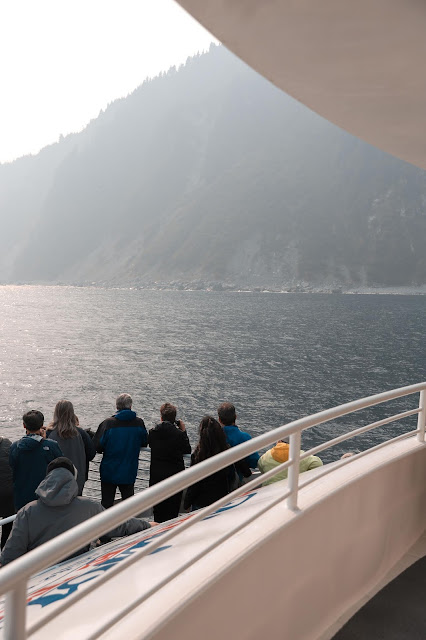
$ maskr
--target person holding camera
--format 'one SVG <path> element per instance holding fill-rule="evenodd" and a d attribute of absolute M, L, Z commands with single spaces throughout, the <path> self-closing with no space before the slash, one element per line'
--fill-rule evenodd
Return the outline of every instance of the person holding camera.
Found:
<path fill-rule="evenodd" d="M 148 442 L 151 452 L 150 474 L 149 485 L 151 486 L 185 469 L 183 455 L 192 453 L 184 422 L 176 419 L 176 407 L 167 402 L 160 407 L 161 422 L 149 431 Z M 182 496 L 182 491 L 176 494 L 153 507 L 155 522 L 162 522 L 178 517 Z"/>

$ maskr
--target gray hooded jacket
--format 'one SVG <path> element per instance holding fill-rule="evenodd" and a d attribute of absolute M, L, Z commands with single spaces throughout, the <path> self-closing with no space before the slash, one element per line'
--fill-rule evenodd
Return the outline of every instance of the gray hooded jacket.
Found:
<path fill-rule="evenodd" d="M 72 473 L 63 467 L 52 470 L 39 485 L 36 491 L 38 499 L 29 503 L 19 510 L 13 525 L 12 531 L 0 557 L 0 564 L 3 566 L 31 550 L 104 510 L 101 504 L 86 498 L 78 496 L 78 485 Z M 109 537 L 119 537 L 132 534 L 150 528 L 150 524 L 144 520 L 136 518 L 132 518 L 108 533 Z M 89 547 L 85 547 L 72 555 L 78 555 L 86 551 Z"/>

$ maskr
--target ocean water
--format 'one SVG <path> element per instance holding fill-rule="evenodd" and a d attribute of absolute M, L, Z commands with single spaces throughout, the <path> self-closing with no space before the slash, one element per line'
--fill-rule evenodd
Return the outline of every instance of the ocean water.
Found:
<path fill-rule="evenodd" d="M 159 407 L 165 400 L 176 404 L 193 443 L 197 441 L 197 427 L 203 414 L 215 415 L 218 404 L 227 399 L 236 405 L 239 425 L 254 436 L 303 416 L 359 397 L 426 380 L 426 347 L 424 324 L 426 316 L 426 296 L 342 295 L 174 291 L 30 286 L 0 286 L 0 432 L 13 440 L 23 435 L 22 414 L 30 408 L 39 408 L 50 422 L 56 402 L 63 397 L 73 402 L 82 427 L 96 429 L 99 423 L 114 412 L 114 398 L 123 391 L 133 395 L 134 407 L 149 428 L 159 421 Z M 346 430 L 384 417 L 390 409 L 384 405 L 306 431 L 301 442 L 305 449 Z M 345 451 L 365 449 L 386 437 L 415 428 L 416 416 L 335 448 L 323 455 L 324 462 L 336 459 Z M 417 405 L 418 397 L 393 402 L 394 413 Z"/>

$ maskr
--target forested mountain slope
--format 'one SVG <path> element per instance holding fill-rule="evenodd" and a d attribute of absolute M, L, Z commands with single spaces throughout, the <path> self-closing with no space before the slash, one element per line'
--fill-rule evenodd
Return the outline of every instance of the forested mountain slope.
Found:
<path fill-rule="evenodd" d="M 171 283 L 216 283 L 284 288 L 292 286 L 337 287 L 415 285 L 426 283 L 426 173 L 381 152 L 335 128 L 272 86 L 222 47 L 212 46 L 208 53 L 189 59 L 185 66 L 145 82 L 131 95 L 112 104 L 82 132 L 65 138 L 40 153 L 0 167 L 0 217 L 5 240 L 0 258 L 0 281 L 128 284 Z"/>

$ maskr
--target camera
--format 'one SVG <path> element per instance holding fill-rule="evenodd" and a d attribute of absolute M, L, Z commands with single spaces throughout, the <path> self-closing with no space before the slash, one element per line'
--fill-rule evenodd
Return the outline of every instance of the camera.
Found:
<path fill-rule="evenodd" d="M 175 425 L 179 428 L 181 423 L 180 419 L 176 419 L 178 420 L 175 420 Z"/>

